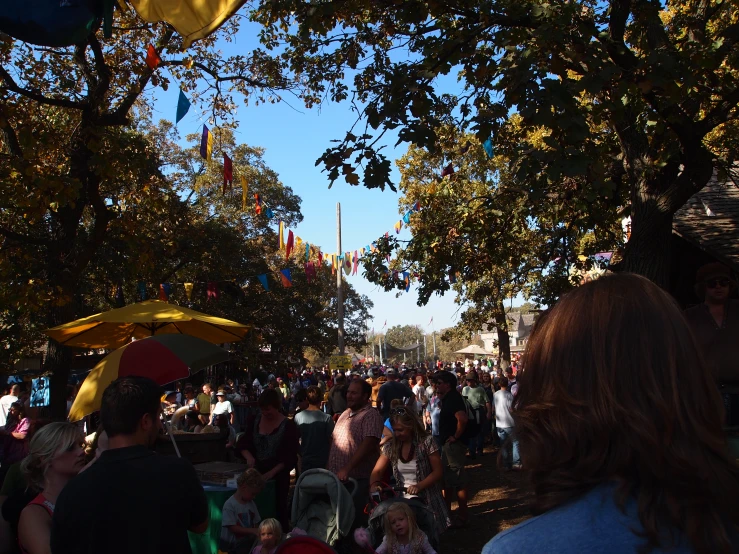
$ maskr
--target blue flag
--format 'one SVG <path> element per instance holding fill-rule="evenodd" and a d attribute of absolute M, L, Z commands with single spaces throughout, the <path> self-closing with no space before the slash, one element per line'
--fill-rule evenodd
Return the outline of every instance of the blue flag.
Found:
<path fill-rule="evenodd" d="M 483 147 L 488 157 L 491 158 L 493 157 L 493 146 L 492 137 L 490 137 L 483 143 Z"/>
<path fill-rule="evenodd" d="M 189 110 L 191 105 L 189 101 L 186 97 L 182 90 L 180 88 L 177 107 L 176 116 L 176 124 L 186 115 Z"/>
<path fill-rule="evenodd" d="M 268 283 L 266 274 L 262 274 L 257 276 L 262 285 L 266 291 L 269 291 Z"/>

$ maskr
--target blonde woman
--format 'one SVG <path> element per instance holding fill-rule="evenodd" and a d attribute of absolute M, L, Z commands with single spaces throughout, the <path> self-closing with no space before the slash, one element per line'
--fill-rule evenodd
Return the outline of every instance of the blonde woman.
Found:
<path fill-rule="evenodd" d="M 63 488 L 85 466 L 84 438 L 75 424 L 57 422 L 46 425 L 36 433 L 31 441 L 28 455 L 21 464 L 21 469 L 30 484 L 42 492 L 22 510 L 18 527 L 19 548 L 23 554 L 50 554 L 50 535 L 52 518 L 57 498 Z"/>
<path fill-rule="evenodd" d="M 441 492 L 441 481 L 443 477 L 443 469 L 439 447 L 425 429 L 412 407 L 398 406 L 394 405 L 390 411 L 390 421 L 393 431 L 392 437 L 381 449 L 381 454 L 370 477 L 370 490 L 380 489 L 387 471 L 390 467 L 397 483 L 406 489 L 405 497 L 419 497 L 434 513 L 440 532 L 446 530 L 451 524 L 449 511 Z"/>

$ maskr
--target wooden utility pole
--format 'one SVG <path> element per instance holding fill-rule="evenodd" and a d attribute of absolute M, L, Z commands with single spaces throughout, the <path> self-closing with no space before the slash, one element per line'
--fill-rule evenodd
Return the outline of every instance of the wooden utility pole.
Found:
<path fill-rule="evenodd" d="M 343 294 L 343 265 L 344 261 L 341 257 L 341 263 L 337 265 L 337 308 L 338 330 L 338 341 L 339 355 L 345 355 L 344 332 L 344 317 Z M 342 251 L 341 228 L 341 212 L 340 203 L 337 202 L 337 256 L 341 256 Z"/>

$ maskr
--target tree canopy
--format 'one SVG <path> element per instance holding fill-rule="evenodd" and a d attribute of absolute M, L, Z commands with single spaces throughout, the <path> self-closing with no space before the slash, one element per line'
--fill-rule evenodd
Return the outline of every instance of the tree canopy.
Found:
<path fill-rule="evenodd" d="M 443 129 L 448 123 L 473 132 L 481 143 L 490 137 L 497 151 L 511 160 L 511 174 L 529 204 L 558 199 L 568 208 L 562 224 L 579 220 L 596 203 L 609 203 L 632 218 L 631 235 L 617 268 L 640 273 L 665 286 L 667 281 L 672 214 L 708 182 L 714 171 L 725 173 L 737 158 L 739 15 L 731 2 L 683 0 L 664 5 L 650 0 L 628 0 L 556 2 L 503 0 L 376 2 L 363 0 L 312 2 L 263 2 L 251 16 L 263 25 L 262 42 L 292 71 L 324 85 L 326 95 L 335 100 L 351 99 L 358 121 L 320 159 L 332 183 L 342 175 L 348 183 L 368 187 L 392 187 L 389 161 L 378 147 L 380 136 L 394 130 L 400 140 L 443 155 Z M 533 132 L 542 132 L 540 144 L 532 144 L 529 138 Z M 452 74 L 458 76 L 458 85 L 449 85 Z M 519 125 L 509 125 L 513 116 L 521 119 Z"/>

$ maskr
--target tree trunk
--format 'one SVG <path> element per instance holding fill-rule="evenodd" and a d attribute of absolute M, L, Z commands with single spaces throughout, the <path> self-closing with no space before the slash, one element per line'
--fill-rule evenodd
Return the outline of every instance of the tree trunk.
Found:
<path fill-rule="evenodd" d="M 660 197 L 646 193 L 643 186 L 639 186 L 640 191 L 632 197 L 631 218 L 631 235 L 625 247 L 623 258 L 617 265 L 618 271 L 632 272 L 643 276 L 665 289 L 669 289 L 669 277 L 671 246 L 672 222 L 672 212 L 665 209 L 660 202 Z"/>
<path fill-rule="evenodd" d="M 508 331 L 508 323 L 505 311 L 505 307 L 503 302 L 501 299 L 498 303 L 494 318 L 495 319 L 498 336 L 498 343 L 499 353 L 498 364 L 500 368 L 502 363 L 504 360 L 509 366 L 511 361 L 510 344 L 510 339 Z"/>
<path fill-rule="evenodd" d="M 52 421 L 64 421 L 67 416 L 66 409 L 67 389 L 73 358 L 73 351 L 50 338 L 47 348 L 47 353 L 44 363 L 44 371 L 50 373 L 50 404 L 49 408 Z M 51 327 L 74 320 L 75 311 L 73 302 L 69 302 L 62 306 L 51 307 L 47 315 L 47 325 Z"/>

